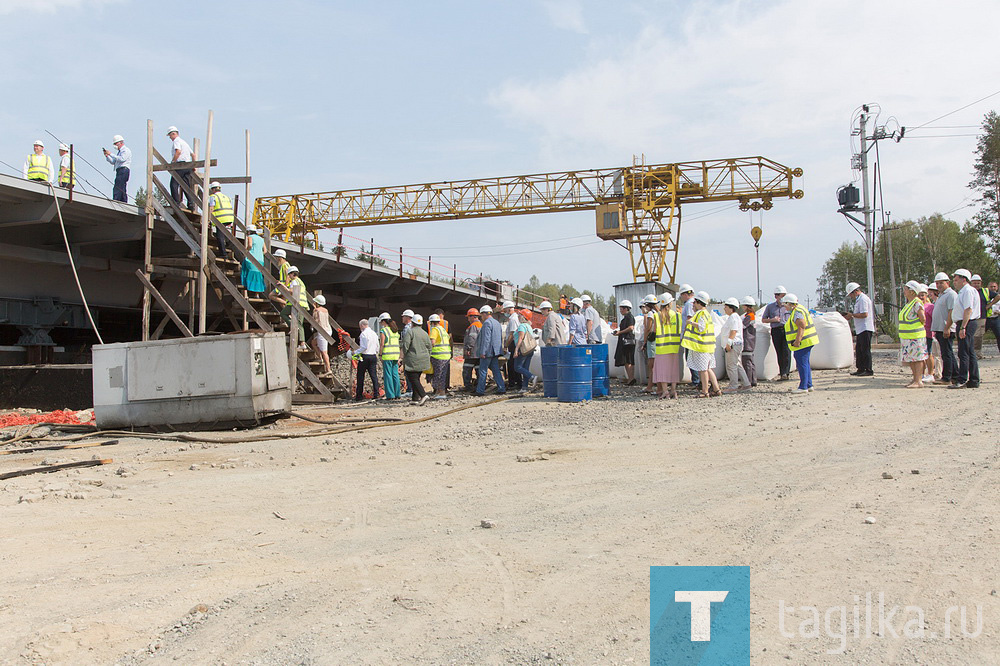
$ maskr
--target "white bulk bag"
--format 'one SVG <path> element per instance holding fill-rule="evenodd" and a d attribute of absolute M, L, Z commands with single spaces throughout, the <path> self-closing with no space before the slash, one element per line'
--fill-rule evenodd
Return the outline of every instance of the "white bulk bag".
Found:
<path fill-rule="evenodd" d="M 715 360 L 716 361 L 715 374 L 719 381 L 727 377 L 725 353 L 726 340 L 722 339 L 722 329 L 725 324 L 726 318 L 720 315 L 714 310 L 710 310 L 713 322 L 716 339 Z"/>
<path fill-rule="evenodd" d="M 772 344 L 771 335 L 771 328 L 769 324 L 760 323 L 759 320 L 754 320 L 756 335 L 754 354 L 755 371 L 758 380 L 771 381 L 778 377 L 780 370 L 776 352 Z"/>
<path fill-rule="evenodd" d="M 850 367 L 853 362 L 853 344 L 849 324 L 845 318 L 838 313 L 813 313 L 814 324 L 820 341 L 814 347 L 810 356 L 810 366 L 814 369 L 836 369 Z"/>

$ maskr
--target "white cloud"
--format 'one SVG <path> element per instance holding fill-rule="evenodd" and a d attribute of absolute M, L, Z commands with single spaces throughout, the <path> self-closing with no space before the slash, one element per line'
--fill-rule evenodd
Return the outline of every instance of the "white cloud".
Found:
<path fill-rule="evenodd" d="M 583 16 L 583 12 L 579 0 L 544 0 L 543 5 L 553 25 L 557 28 L 581 34 L 588 34 Z"/>
<path fill-rule="evenodd" d="M 51 14 L 64 9 L 75 9 L 90 6 L 97 6 L 122 2 L 126 0 L 0 0 L 0 15 L 11 14 L 20 11 L 30 11 Z"/>
<path fill-rule="evenodd" d="M 963 0 L 933 13 L 933 20 L 914 3 L 896 0 L 873 6 L 860 0 L 838 1 L 748 3 L 735 0 L 724 3 L 698 3 L 682 10 L 650 15 L 633 34 L 617 34 L 615 43 L 602 42 L 588 60 L 554 78 L 510 78 L 494 90 L 489 101 L 515 124 L 535 133 L 540 163 L 553 170 L 628 163 L 631 155 L 644 153 L 649 163 L 762 155 L 805 170 L 803 201 L 780 202 L 764 216 L 765 238 L 762 244 L 762 280 L 798 281 L 800 293 L 813 290 L 823 262 L 842 241 L 858 239 L 835 211 L 835 188 L 851 179 L 849 130 L 852 112 L 863 102 L 881 102 L 880 125 L 894 115 L 911 128 L 994 91 L 1000 68 L 992 53 L 992 29 L 1000 19 L 1000 4 L 986 0 Z M 966 196 L 975 138 L 918 139 L 915 132 L 900 144 L 881 144 L 886 205 L 896 220 L 950 210 Z M 746 259 L 738 268 L 711 263 L 720 256 L 747 256 L 746 213 L 715 216 L 684 227 L 680 271 L 710 272 L 718 283 L 708 289 L 727 293 L 733 283 L 746 283 Z M 976 125 L 991 106 L 987 102 L 951 117 L 942 125 Z M 774 257 L 770 269 L 796 273 L 790 277 L 768 277 L 764 249 Z M 927 170 L 932 164 L 946 170 L 932 177 Z"/>

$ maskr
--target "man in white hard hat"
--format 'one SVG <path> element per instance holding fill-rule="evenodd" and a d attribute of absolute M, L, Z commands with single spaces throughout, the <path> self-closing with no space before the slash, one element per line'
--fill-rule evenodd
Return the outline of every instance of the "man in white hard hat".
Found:
<path fill-rule="evenodd" d="M 288 281 L 286 287 L 293 298 L 298 293 L 298 303 L 301 309 L 308 311 L 309 303 L 306 285 L 299 277 L 299 269 L 295 266 L 288 266 Z M 276 290 L 270 294 L 270 299 L 278 304 L 281 308 L 280 315 L 283 322 L 291 328 L 293 305 L 280 292 Z M 299 350 L 308 351 L 305 341 L 304 319 L 300 314 L 298 325 Z"/>
<path fill-rule="evenodd" d="M 221 191 L 221 184 L 214 180 L 210 185 L 210 195 L 208 203 L 216 229 L 216 238 L 219 251 L 219 257 L 224 259 L 228 256 L 227 251 L 228 244 L 224 235 L 220 229 L 224 227 L 232 233 L 234 232 L 233 222 L 235 217 L 232 200 Z"/>
<path fill-rule="evenodd" d="M 850 374 L 860 377 L 869 377 L 873 375 L 871 349 L 872 339 L 875 330 L 874 309 L 871 299 L 862 291 L 859 284 L 855 282 L 849 282 L 845 288 L 847 297 L 856 299 L 854 305 L 853 312 L 842 314 L 847 319 L 853 321 L 856 335 L 856 342 L 855 353 L 857 370 Z"/>
<path fill-rule="evenodd" d="M 741 356 L 741 362 L 752 387 L 757 387 L 754 356 L 756 336 L 756 315 L 755 310 L 757 305 L 755 299 L 750 296 L 746 296 L 740 302 L 743 311 L 742 320 L 744 344 Z"/>
<path fill-rule="evenodd" d="M 75 159 L 71 159 L 70 148 L 67 144 L 60 143 L 59 147 L 60 163 L 58 182 L 60 187 L 67 189 L 71 189 L 75 187 L 76 181 Z"/>
<path fill-rule="evenodd" d="M 584 293 L 580 298 L 583 304 L 581 313 L 584 317 L 587 334 L 587 344 L 600 344 L 603 340 L 600 335 L 599 329 L 601 317 L 597 309 L 593 307 L 591 297 Z"/>
<path fill-rule="evenodd" d="M 285 250 L 280 248 L 273 251 L 272 256 L 277 264 L 277 280 L 287 287 L 290 283 L 288 272 L 290 265 L 287 260 Z M 268 296 L 270 300 L 283 304 L 284 300 L 278 290 L 274 289 Z"/>
<path fill-rule="evenodd" d="M 978 388 L 980 381 L 977 357 L 973 347 L 975 332 L 978 326 L 980 302 L 979 296 L 971 284 L 971 273 L 965 269 L 957 269 L 952 276 L 957 290 L 957 295 L 949 317 L 949 325 L 954 324 L 956 337 L 958 338 L 958 367 L 957 376 L 949 388 Z"/>
<path fill-rule="evenodd" d="M 634 377 L 634 360 L 636 344 L 635 335 L 635 319 L 632 313 L 632 303 L 624 298 L 619 304 L 619 311 L 621 315 L 618 330 L 612 334 L 618 338 L 615 354 L 615 367 L 624 367 L 625 373 L 623 381 L 624 385 L 635 385 L 636 381 Z"/>
<path fill-rule="evenodd" d="M 982 278 L 978 273 L 971 276 L 970 284 L 977 293 L 980 301 L 980 315 L 975 334 L 974 341 L 974 350 L 978 360 L 983 360 L 982 348 L 984 335 L 987 329 L 987 320 L 990 310 L 991 295 L 988 289 L 984 288 L 982 284 Z"/>
<path fill-rule="evenodd" d="M 984 317 L 985 329 L 990 331 L 994 334 L 998 349 L 1000 353 L 1000 316 L 997 315 L 1000 308 L 996 303 L 1000 303 L 1000 290 L 996 281 L 991 281 L 988 287 L 982 287 L 982 292 L 987 300 Z"/>
<path fill-rule="evenodd" d="M 935 275 L 934 282 L 938 292 L 932 313 L 931 329 L 932 333 L 939 344 L 941 355 L 941 378 L 933 382 L 937 385 L 950 385 L 957 380 L 958 362 L 953 349 L 953 339 L 954 327 L 949 324 L 949 318 L 957 295 L 950 285 L 950 276 L 944 272 L 939 272 Z"/>
<path fill-rule="evenodd" d="M 506 381 L 506 387 L 513 389 L 518 389 L 522 388 L 521 376 L 516 371 L 511 360 L 514 350 L 514 343 L 521 321 L 514 302 L 510 300 L 504 300 L 501 306 L 501 311 L 505 318 L 503 326 L 503 345 L 508 361 L 505 365 Z"/>
<path fill-rule="evenodd" d="M 113 201 L 128 202 L 127 185 L 129 179 L 132 156 L 131 150 L 125 146 L 124 140 L 121 135 L 114 135 L 113 144 L 117 151 L 113 156 L 106 148 L 102 149 L 106 160 L 111 164 L 115 172 L 115 180 L 113 188 Z M 147 196 L 152 196 L 152 193 L 147 193 Z"/>
<path fill-rule="evenodd" d="M 487 373 L 492 371 L 497 387 L 497 394 L 502 396 L 506 391 L 506 385 L 500 371 L 499 358 L 504 352 L 502 327 L 498 321 L 492 317 L 492 308 L 488 305 L 484 305 L 479 311 L 482 324 L 476 344 L 476 355 L 480 360 L 477 383 L 474 394 L 478 396 L 484 396 L 487 380 Z"/>
<path fill-rule="evenodd" d="M 539 310 L 545 317 L 542 330 L 542 339 L 547 346 L 553 346 L 564 345 L 568 343 L 568 320 L 561 314 L 554 311 L 551 301 L 546 300 L 539 304 Z"/>
<path fill-rule="evenodd" d="M 789 315 L 783 304 L 783 297 L 788 293 L 784 285 L 777 285 L 773 292 L 775 300 L 765 307 L 761 317 L 761 322 L 770 325 L 771 342 L 777 356 L 779 368 L 779 381 L 785 381 L 790 380 L 791 353 L 787 343 L 784 327 Z"/>
<path fill-rule="evenodd" d="M 40 140 L 36 140 L 33 145 L 33 153 L 27 156 L 23 168 L 23 177 L 31 181 L 48 183 L 52 180 L 54 173 L 52 161 L 48 156 L 44 154 L 44 143 Z"/>
<path fill-rule="evenodd" d="M 194 169 L 187 168 L 177 170 L 172 172 L 170 188 L 172 199 L 180 206 L 182 198 L 186 198 L 189 210 L 194 211 L 195 207 L 190 195 L 183 191 L 179 182 L 183 181 L 192 192 L 193 190 L 192 177 Z M 167 129 L 167 136 L 172 140 L 171 163 L 189 163 L 193 161 L 193 153 L 188 143 L 180 137 L 177 127 L 172 126 Z"/>

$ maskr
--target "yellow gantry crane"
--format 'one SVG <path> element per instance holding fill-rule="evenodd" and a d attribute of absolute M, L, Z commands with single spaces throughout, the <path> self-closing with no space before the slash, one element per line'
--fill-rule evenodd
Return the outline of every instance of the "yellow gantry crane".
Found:
<path fill-rule="evenodd" d="M 802 177 L 801 168 L 790 168 L 760 156 L 728 159 L 624 167 L 454 181 L 257 198 L 254 210 L 254 222 L 287 240 L 315 239 L 318 230 L 438 220 L 445 220 L 582 210 L 596 210 L 596 233 L 602 239 L 626 241 L 631 257 L 633 276 L 636 282 L 660 281 L 666 268 L 668 282 L 674 282 L 678 254 L 682 203 L 738 201 L 741 210 L 770 210 L 776 197 L 802 198 L 803 191 L 794 187 L 793 178 Z"/>

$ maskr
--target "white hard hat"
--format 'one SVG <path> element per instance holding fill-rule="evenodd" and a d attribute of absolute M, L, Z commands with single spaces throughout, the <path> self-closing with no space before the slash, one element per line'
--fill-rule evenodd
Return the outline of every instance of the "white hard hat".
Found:
<path fill-rule="evenodd" d="M 210 184 L 210 189 L 221 189 L 221 184 L 217 181 L 212 181 Z"/>
<path fill-rule="evenodd" d="M 674 297 L 668 292 L 664 292 L 664 293 L 660 295 L 658 301 L 654 298 L 651 304 L 658 302 L 662 305 L 666 306 L 674 301 Z"/>
<path fill-rule="evenodd" d="M 782 302 L 794 304 L 798 304 L 798 297 L 794 294 L 785 294 L 782 299 Z"/>
<path fill-rule="evenodd" d="M 575 305 L 582 308 L 583 304 L 583 301 L 578 297 L 576 298 L 571 299 L 571 304 Z"/>
<path fill-rule="evenodd" d="M 289 274 L 294 273 L 292 272 L 296 273 L 300 272 L 298 267 L 293 265 L 289 265 L 287 272 Z"/>
<path fill-rule="evenodd" d="M 511 308 L 515 307 L 515 303 L 513 301 L 507 300 L 505 301 L 504 301 L 502 305 L 502 309 Z"/>
<path fill-rule="evenodd" d="M 179 132 L 176 126 L 171 126 L 167 128 L 167 135 L 168 135 L 173 132 Z"/>
<path fill-rule="evenodd" d="M 545 300 L 540 303 L 538 307 L 540 310 L 543 309 L 552 309 L 552 305 L 550 301 L 546 300 Z"/>
<path fill-rule="evenodd" d="M 36 140 L 33 145 L 36 145 L 44 148 L 44 144 L 42 140 Z"/>
<path fill-rule="evenodd" d="M 632 304 L 630 300 L 624 299 L 619 303 L 619 307 L 626 307 L 630 309 L 632 308 Z"/>
<path fill-rule="evenodd" d="M 407 309 L 402 312 L 401 317 L 409 317 L 413 318 L 415 316 L 413 311 L 411 309 Z"/>
<path fill-rule="evenodd" d="M 62 151 L 67 151 L 67 153 L 70 149 L 68 145 L 64 143 L 60 143 L 59 146 L 59 150 Z"/>
<path fill-rule="evenodd" d="M 492 307 L 487 304 L 480 308 L 479 309 L 480 314 L 491 314 L 493 311 Z"/>
<path fill-rule="evenodd" d="M 316 295 L 313 299 L 315 303 L 321 306 L 325 305 L 326 304 L 326 300 L 325 296 L 321 295 Z"/>
<path fill-rule="evenodd" d="M 971 274 L 967 269 L 961 268 L 954 271 L 954 275 L 963 277 L 968 280 L 971 280 Z"/>
<path fill-rule="evenodd" d="M 440 319 L 439 315 L 435 314 L 431 314 L 428 318 L 428 322 L 438 322 L 441 320 Z"/>
<path fill-rule="evenodd" d="M 731 297 L 724 300 L 724 305 L 728 305 L 734 309 L 739 309 L 740 303 L 735 297 Z"/>
<path fill-rule="evenodd" d="M 980 275 L 978 274 L 974 274 L 971 276 L 971 280 L 973 281 L 982 279 Z"/>
<path fill-rule="evenodd" d="M 642 302 L 648 304 L 652 304 L 658 302 L 655 294 L 650 293 L 645 296 Z"/>
<path fill-rule="evenodd" d="M 904 286 L 909 289 L 915 293 L 919 293 L 920 283 L 914 280 L 909 280 L 911 281 L 906 282 Z"/>
<path fill-rule="evenodd" d="M 579 299 L 583 302 L 591 302 L 591 297 L 587 294 L 583 294 Z"/>
<path fill-rule="evenodd" d="M 700 291 L 695 294 L 695 300 L 696 300 L 706 305 L 710 303 L 711 299 L 710 295 L 704 291 Z"/>
<path fill-rule="evenodd" d="M 848 282 L 845 288 L 845 294 L 849 295 L 856 290 L 860 288 L 859 284 L 855 282 Z"/>
<path fill-rule="evenodd" d="M 382 312 L 378 317 L 378 321 L 382 321 L 389 320 L 391 319 L 391 315 L 387 312 Z"/>
<path fill-rule="evenodd" d="M 920 283 L 918 288 L 917 291 L 918 294 L 924 293 L 928 293 L 929 289 L 929 285 L 922 283 Z"/>
<path fill-rule="evenodd" d="M 740 302 L 741 305 L 756 307 L 757 304 L 754 298 L 750 296 L 745 296 Z"/>
<path fill-rule="evenodd" d="M 777 285 L 774 289 L 772 293 L 775 294 L 787 294 L 787 289 L 782 285 Z"/>
<path fill-rule="evenodd" d="M 273 252 L 273 256 L 275 257 L 282 258 L 286 257 L 286 250 L 282 249 L 279 248 Z"/>
<path fill-rule="evenodd" d="M 124 142 L 124 139 L 122 135 L 114 135 L 112 142 L 112 143 L 123 142 Z"/>
<path fill-rule="evenodd" d="M 681 285 L 678 289 L 678 293 L 681 294 L 689 292 L 694 292 L 693 287 L 686 283 Z"/>
<path fill-rule="evenodd" d="M 943 272 L 939 272 L 934 276 L 934 281 L 950 281 L 950 277 L 947 273 Z"/>
<path fill-rule="evenodd" d="M 414 314 L 413 316 L 412 314 L 412 320 L 415 325 L 420 326 L 423 324 L 423 318 L 422 316 L 418 314 Z"/>

